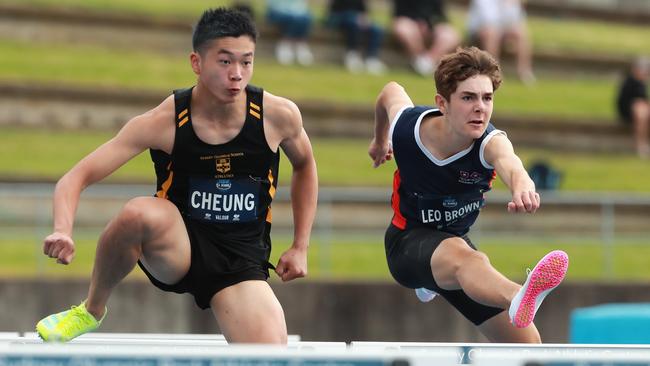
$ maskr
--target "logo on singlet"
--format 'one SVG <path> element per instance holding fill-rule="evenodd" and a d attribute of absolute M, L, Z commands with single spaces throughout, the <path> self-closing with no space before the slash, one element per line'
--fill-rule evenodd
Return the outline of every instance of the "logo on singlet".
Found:
<path fill-rule="evenodd" d="M 226 173 L 230 171 L 231 169 L 230 158 L 220 158 L 216 159 L 216 171 L 220 173 Z"/>
<path fill-rule="evenodd" d="M 478 172 L 474 172 L 460 171 L 460 175 L 458 181 L 459 183 L 468 184 L 475 184 L 479 182 L 483 179 L 483 175 L 482 174 Z"/>
<path fill-rule="evenodd" d="M 232 186 L 232 184 L 230 180 L 226 179 L 218 179 L 216 183 L 216 188 L 220 191 L 225 191 L 229 190 Z"/>

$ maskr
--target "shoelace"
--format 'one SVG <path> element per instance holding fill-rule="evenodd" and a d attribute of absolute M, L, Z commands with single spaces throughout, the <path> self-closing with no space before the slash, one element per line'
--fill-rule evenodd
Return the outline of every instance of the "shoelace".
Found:
<path fill-rule="evenodd" d="M 60 322 L 58 326 L 63 333 L 70 334 L 70 332 L 78 333 L 88 322 L 87 316 L 83 313 L 80 307 L 76 306 L 72 306 L 70 312 Z M 75 319 L 67 320 L 71 317 Z"/>

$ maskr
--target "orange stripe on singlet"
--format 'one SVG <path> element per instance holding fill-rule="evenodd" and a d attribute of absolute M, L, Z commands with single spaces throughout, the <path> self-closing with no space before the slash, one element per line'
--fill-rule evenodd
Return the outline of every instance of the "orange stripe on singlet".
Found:
<path fill-rule="evenodd" d="M 162 185 L 161 187 L 162 189 L 156 193 L 156 196 L 160 198 L 168 199 L 168 197 L 167 193 L 169 189 L 171 186 L 173 179 L 173 171 L 170 170 L 171 166 L 171 161 L 167 168 L 168 172 L 169 170 L 169 175 L 167 179 Z"/>
<path fill-rule="evenodd" d="M 269 171 L 268 178 L 270 183 L 269 194 L 271 198 L 272 199 L 273 199 L 276 192 L 276 189 L 274 185 L 273 187 L 274 177 L 271 169 L 269 169 Z M 270 205 L 267 212 L 266 221 L 270 223 L 272 222 L 272 210 Z"/>
<path fill-rule="evenodd" d="M 184 124 L 188 122 L 189 118 L 187 115 L 186 117 L 181 120 L 178 125 L 178 127 L 182 127 Z"/>
<path fill-rule="evenodd" d="M 261 119 L 261 115 L 257 112 L 252 109 L 250 109 L 249 112 L 250 114 L 258 119 Z"/>

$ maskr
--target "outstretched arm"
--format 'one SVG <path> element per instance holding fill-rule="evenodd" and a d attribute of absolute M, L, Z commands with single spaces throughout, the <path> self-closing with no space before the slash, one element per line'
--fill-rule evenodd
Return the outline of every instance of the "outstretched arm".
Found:
<path fill-rule="evenodd" d="M 294 225 L 294 239 L 291 247 L 282 254 L 276 267 L 276 272 L 284 282 L 307 275 L 307 251 L 309 244 L 311 231 L 316 211 L 318 192 L 318 182 L 316 165 L 310 141 L 303 127 L 300 112 L 294 103 L 286 99 L 269 95 L 265 100 L 265 120 L 269 121 L 273 127 L 273 131 L 266 137 L 272 139 L 276 136 L 282 149 L 292 165 L 291 197 Z"/>
<path fill-rule="evenodd" d="M 159 126 L 155 128 L 158 119 L 162 117 L 161 106 L 149 112 L 134 118 L 127 123 L 117 135 L 81 160 L 57 182 L 54 193 L 53 202 L 53 233 L 45 238 L 43 248 L 44 254 L 57 259 L 57 263 L 68 264 L 73 260 L 75 250 L 72 235 L 74 220 L 81 192 L 90 185 L 103 179 L 148 147 L 165 148 L 161 142 L 164 134 Z M 159 134 L 153 134 L 149 131 L 159 131 Z M 170 113 L 168 118 L 172 118 Z"/>
<path fill-rule="evenodd" d="M 493 137 L 488 143 L 485 149 L 485 158 L 487 162 L 494 166 L 497 173 L 505 184 L 510 189 L 512 196 L 512 200 L 508 203 L 507 208 L 509 212 L 524 212 L 533 213 L 540 207 L 540 195 L 536 192 L 534 183 L 529 176 L 520 159 L 515 153 L 511 142 L 505 135 L 500 134 Z"/>
<path fill-rule="evenodd" d="M 373 162 L 375 168 L 384 163 L 392 158 L 392 149 L 389 144 L 389 133 L 390 123 L 401 109 L 406 106 L 413 106 L 412 101 L 401 85 L 395 82 L 390 82 L 384 86 L 377 99 L 375 107 L 375 120 L 374 137 L 370 144 L 368 152 Z"/>

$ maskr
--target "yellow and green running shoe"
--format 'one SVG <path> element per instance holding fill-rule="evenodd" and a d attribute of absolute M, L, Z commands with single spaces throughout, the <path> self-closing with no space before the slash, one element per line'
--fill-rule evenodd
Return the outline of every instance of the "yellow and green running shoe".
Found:
<path fill-rule="evenodd" d="M 94 330 L 99 326 L 106 315 L 106 310 L 102 319 L 98 320 L 91 314 L 87 310 L 83 301 L 80 305 L 74 306 L 69 310 L 50 315 L 39 321 L 36 326 L 36 330 L 39 336 L 46 342 L 67 342 L 81 335 Z"/>

